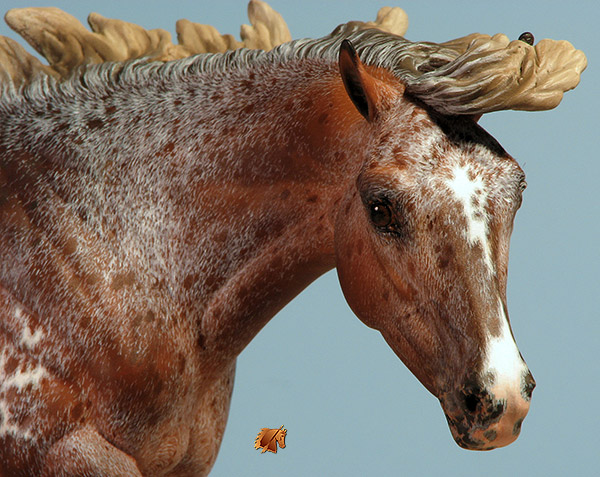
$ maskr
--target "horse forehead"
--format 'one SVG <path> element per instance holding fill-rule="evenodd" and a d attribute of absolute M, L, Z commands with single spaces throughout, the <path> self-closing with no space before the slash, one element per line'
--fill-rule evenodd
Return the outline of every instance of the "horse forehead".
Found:
<path fill-rule="evenodd" d="M 518 178 L 520 168 L 510 156 L 501 157 L 492 151 L 481 145 L 475 144 L 470 144 L 465 146 L 449 148 L 442 153 L 439 159 L 438 166 L 434 172 L 435 176 L 439 179 L 438 184 L 443 185 L 458 193 L 471 193 L 479 189 L 491 194 L 496 192 L 505 193 L 512 191 Z"/>
<path fill-rule="evenodd" d="M 454 145 L 450 142 L 428 138 L 425 145 L 421 145 L 416 153 L 415 149 L 404 152 L 397 149 L 385 162 L 384 167 L 391 178 L 391 184 L 422 199 L 424 195 L 430 198 L 445 199 L 449 193 L 458 198 L 460 202 L 472 201 L 474 197 L 485 195 L 488 200 L 501 198 L 507 201 L 512 199 L 519 183 L 523 178 L 523 173 L 516 161 L 508 155 L 501 157 L 484 146 L 477 144 Z"/>
<path fill-rule="evenodd" d="M 433 116 L 421 108 L 413 106 L 409 113 L 395 117 L 389 124 L 390 129 L 382 135 L 380 152 L 378 162 L 393 171 L 393 175 L 406 186 L 424 184 L 428 187 L 445 191 L 448 180 L 455 176 L 458 169 L 466 170 L 471 180 L 480 179 L 483 186 L 489 188 L 511 186 L 522 171 L 516 162 L 491 135 L 468 118 L 450 118 Z M 398 128 L 399 119 L 404 126 Z"/>

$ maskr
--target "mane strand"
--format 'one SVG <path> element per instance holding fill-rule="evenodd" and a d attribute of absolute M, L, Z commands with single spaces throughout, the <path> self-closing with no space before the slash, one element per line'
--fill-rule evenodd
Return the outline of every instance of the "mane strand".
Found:
<path fill-rule="evenodd" d="M 58 9 L 34 8 L 9 11 L 6 21 L 48 59 L 50 65 L 46 66 L 29 58 L 23 49 L 11 40 L 0 41 L 0 78 L 5 90 L 15 90 L 10 84 L 41 84 L 36 78 L 52 76 L 61 80 L 80 81 L 112 80 L 102 69 L 117 70 L 140 81 L 153 74 L 181 75 L 185 72 L 207 72 L 304 59 L 313 59 L 337 62 L 340 44 L 345 38 L 352 42 L 364 63 L 388 69 L 406 85 L 406 91 L 444 115 L 471 115 L 500 110 L 547 110 L 559 105 L 564 93 L 577 85 L 587 62 L 584 54 L 565 41 L 543 40 L 534 46 L 523 40 L 511 41 L 503 34 L 493 36 L 474 34 L 444 43 L 412 42 L 402 37 L 408 24 L 405 13 L 399 8 L 382 8 L 375 22 L 350 22 L 339 26 L 329 35 L 319 39 L 289 40 L 291 36 L 281 16 L 261 0 L 250 0 L 248 13 L 252 26 L 242 25 L 240 43 L 230 35 L 221 35 L 212 27 L 181 20 L 177 23 L 179 45 L 171 43 L 169 33 L 163 30 L 146 30 L 136 25 L 91 14 L 89 20 L 92 32 L 87 31 L 76 19 Z M 95 62 L 101 66 L 79 69 Z M 122 62 L 120 68 L 109 62 Z M 141 57 L 145 60 L 124 63 Z"/>

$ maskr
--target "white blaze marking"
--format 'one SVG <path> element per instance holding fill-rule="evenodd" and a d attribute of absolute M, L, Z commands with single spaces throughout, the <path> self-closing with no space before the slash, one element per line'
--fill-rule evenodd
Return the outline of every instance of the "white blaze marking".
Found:
<path fill-rule="evenodd" d="M 516 344 L 511 332 L 505 312 L 500 298 L 499 301 L 500 334 L 496 337 L 489 337 L 487 344 L 486 356 L 484 362 L 483 375 L 490 373 L 494 376 L 494 383 L 492 387 L 492 392 L 498 396 L 504 394 L 509 389 L 520 393 L 522 380 L 527 371 L 527 367 L 520 355 Z"/>
<path fill-rule="evenodd" d="M 484 252 L 484 260 L 489 270 L 493 272 L 494 267 L 491 258 L 491 251 L 487 234 L 487 215 L 485 209 L 487 197 L 482 179 L 478 176 L 473 180 L 469 178 L 467 167 L 456 166 L 453 171 L 453 179 L 447 181 L 447 184 L 454 194 L 455 198 L 462 203 L 467 221 L 467 229 L 465 233 L 468 243 L 472 245 L 480 243 Z"/>

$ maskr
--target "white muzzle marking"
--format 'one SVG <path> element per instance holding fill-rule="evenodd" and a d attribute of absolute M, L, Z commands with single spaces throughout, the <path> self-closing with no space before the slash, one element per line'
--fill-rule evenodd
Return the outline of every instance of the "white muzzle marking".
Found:
<path fill-rule="evenodd" d="M 498 336 L 489 336 L 487 340 L 485 357 L 482 372 L 482 377 L 485 381 L 486 376 L 493 376 L 493 383 L 489 391 L 497 400 L 522 397 L 523 381 L 528 372 L 528 369 L 520 354 L 512 334 L 504 308 L 502 301 L 498 298 L 498 318 L 500 321 L 500 332 Z"/>

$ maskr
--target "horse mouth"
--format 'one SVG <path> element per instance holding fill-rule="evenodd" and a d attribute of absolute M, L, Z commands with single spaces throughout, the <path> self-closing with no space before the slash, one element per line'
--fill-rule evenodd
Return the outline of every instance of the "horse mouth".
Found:
<path fill-rule="evenodd" d="M 494 392 L 485 390 L 475 391 L 460 390 L 462 391 L 441 397 L 440 401 L 453 437 L 456 443 L 461 447 L 468 450 L 491 450 L 509 445 L 517 439 L 520 433 L 522 424 L 529 408 L 529 401 L 518 395 L 511 395 L 501 399 L 497 399 Z"/>

